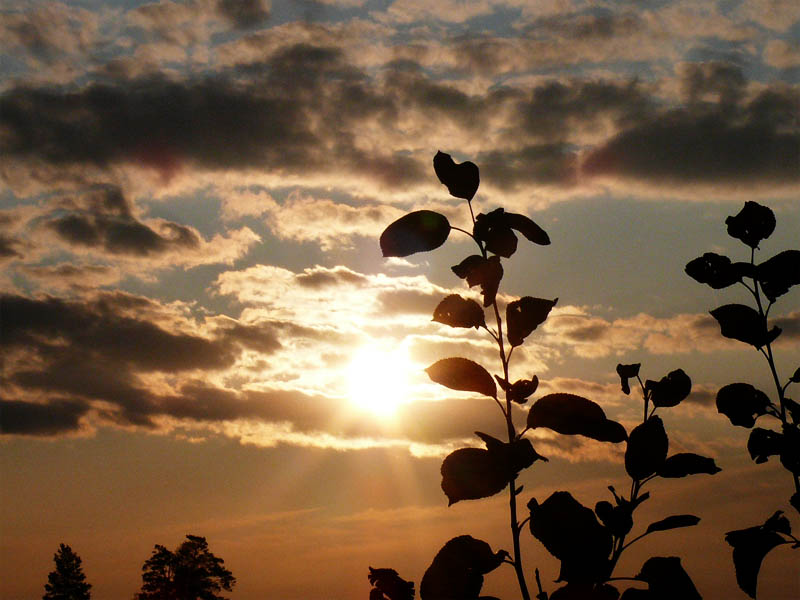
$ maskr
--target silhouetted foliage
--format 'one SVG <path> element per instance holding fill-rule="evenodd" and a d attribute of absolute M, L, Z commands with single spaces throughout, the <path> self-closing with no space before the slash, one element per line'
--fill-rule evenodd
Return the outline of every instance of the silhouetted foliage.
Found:
<path fill-rule="evenodd" d="M 369 600 L 413 600 L 415 595 L 414 582 L 408 582 L 399 577 L 398 573 L 392 569 L 375 569 L 369 567 L 368 579 L 373 588 L 370 594 Z"/>
<path fill-rule="evenodd" d="M 487 543 L 462 534 L 446 543 L 423 576 L 420 587 L 421 600 L 472 600 L 480 597 L 484 575 L 504 562 L 513 565 L 523 600 L 530 600 L 520 549 L 520 536 L 528 523 L 530 531 L 561 564 L 558 582 L 565 583 L 550 595 L 550 600 L 619 600 L 619 590 L 609 583 L 621 554 L 636 541 L 652 533 L 697 525 L 699 517 L 683 514 L 669 516 L 650 524 L 642 534 L 625 542 L 634 527 L 634 511 L 650 497 L 642 488 L 655 477 L 674 479 L 696 474 L 714 474 L 720 470 L 712 459 L 691 453 L 669 454 L 669 438 L 656 409 L 676 407 L 691 393 L 691 380 L 680 368 L 655 381 L 641 382 L 638 364 L 616 366 L 623 394 L 631 394 L 630 379 L 638 380 L 643 400 L 642 421 L 629 434 L 621 424 L 608 418 L 599 404 L 575 394 L 551 393 L 534 400 L 528 411 L 525 429 L 520 430 L 514 420 L 514 406 L 530 403 L 540 383 L 536 375 L 512 381 L 509 375 L 511 354 L 545 322 L 557 301 L 528 296 L 507 302 L 504 322 L 496 297 L 504 274 L 503 262 L 517 251 L 519 233 L 538 246 L 551 244 L 548 234 L 527 216 L 505 212 L 503 208 L 474 216 L 471 201 L 479 185 L 479 168 L 472 162 L 456 164 L 450 156 L 439 151 L 434 158 L 434 171 L 453 196 L 467 200 L 472 221 L 472 232 L 451 225 L 445 216 L 429 211 L 416 211 L 398 219 L 384 230 L 380 240 L 384 256 L 403 256 L 440 247 L 454 229 L 471 237 L 480 253 L 467 256 L 451 270 L 470 287 L 479 286 L 484 305 L 453 293 L 442 300 L 434 311 L 433 320 L 449 327 L 482 329 L 493 339 L 499 352 L 502 374 L 492 374 L 484 366 L 464 357 L 443 358 L 426 369 L 431 380 L 450 389 L 480 394 L 495 402 L 503 415 L 508 436 L 506 442 L 481 432 L 475 432 L 485 446 L 456 449 L 443 460 L 441 486 L 450 504 L 490 497 L 508 488 L 512 552 L 491 549 Z M 525 433 L 543 427 L 563 435 L 580 435 L 606 443 L 626 443 L 625 469 L 632 481 L 628 498 L 609 486 L 614 502 L 600 501 L 593 510 L 580 504 L 568 491 L 556 491 L 541 503 L 532 497 L 527 504 L 530 516 L 519 521 L 516 502 L 523 489 L 515 484 L 520 472 L 545 458 L 538 454 Z M 677 557 L 654 557 L 644 563 L 636 579 L 648 588 L 626 590 L 625 599 L 701 598 Z M 710 257 L 695 268 L 716 283 L 722 277 L 717 272 L 729 267 L 725 260 Z M 396 572 L 370 569 L 374 598 L 382 600 L 387 593 L 378 589 L 376 571 Z M 752 240 L 760 234 L 735 222 L 732 228 Z M 537 600 L 549 600 L 536 569 Z M 494 328 L 486 324 L 484 307 L 494 314 Z"/>
<path fill-rule="evenodd" d="M 737 215 L 728 217 L 725 222 L 730 236 L 743 242 L 750 250 L 749 262 L 733 262 L 727 257 L 709 253 L 687 263 L 685 270 L 690 277 L 715 289 L 722 289 L 738 283 L 744 286 L 752 295 L 755 307 L 738 304 L 727 304 L 709 312 L 719 323 L 722 336 L 754 346 L 766 359 L 775 387 L 775 402 L 764 392 L 747 383 L 739 382 L 724 386 L 717 392 L 716 405 L 719 413 L 724 414 L 733 425 L 752 429 L 747 445 L 748 452 L 755 463 L 762 463 L 777 455 L 782 465 L 792 476 L 795 492 L 788 501 L 800 514 L 800 406 L 785 395 L 791 383 L 800 383 L 800 367 L 785 382 L 779 377 L 771 344 L 783 333 L 779 327 L 769 325 L 768 315 L 774 303 L 794 286 L 800 284 L 800 250 L 786 250 L 757 265 L 755 258 L 758 246 L 772 234 L 776 226 L 776 219 L 771 209 L 749 200 Z M 800 540 L 792 535 L 789 521 L 779 510 L 762 525 L 728 532 L 725 539 L 733 548 L 733 559 L 738 585 L 751 597 L 756 599 L 758 573 L 764 556 L 778 545 L 790 545 L 796 549 L 800 548 Z M 780 431 L 755 426 L 756 420 L 765 416 L 773 419 L 772 424 L 779 425 Z"/>
<path fill-rule="evenodd" d="M 48 581 L 45 585 L 45 593 L 42 600 L 89 600 L 91 584 L 87 583 L 82 568 L 82 560 L 69 546 L 61 543 L 58 550 L 54 555 L 55 570 L 49 573 Z"/>
<path fill-rule="evenodd" d="M 142 568 L 142 591 L 136 596 L 137 600 L 225 600 L 218 592 L 231 591 L 236 581 L 231 572 L 224 567 L 224 560 L 215 556 L 209 549 L 205 537 L 187 535 L 185 541 L 173 552 L 163 546 L 157 544 L 150 558 L 146 560 Z"/>

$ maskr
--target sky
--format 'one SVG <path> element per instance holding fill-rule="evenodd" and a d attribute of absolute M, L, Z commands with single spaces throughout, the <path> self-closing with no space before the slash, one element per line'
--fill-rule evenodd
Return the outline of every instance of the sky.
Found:
<path fill-rule="evenodd" d="M 444 247 L 403 258 L 383 259 L 377 238 L 390 223 L 411 210 L 435 209 L 461 228 L 470 227 L 469 208 L 439 184 L 431 163 L 438 149 L 479 165 L 481 184 L 472 207 L 485 213 L 498 207 L 530 217 L 550 235 L 550 246 L 521 245 L 505 266 L 500 305 L 524 295 L 559 299 L 549 318 L 513 355 L 512 379 L 538 375 L 539 391 L 583 394 L 631 431 L 642 405 L 620 391 L 616 364 L 642 362 L 642 377 L 656 380 L 680 367 L 693 379 L 692 395 L 679 407 L 662 411 L 672 451 L 712 455 L 721 473 L 652 484 L 652 499 L 637 512 L 637 528 L 670 514 L 693 513 L 703 519 L 697 527 L 652 536 L 620 563 L 618 575 L 634 576 L 649 555 L 679 556 L 704 598 L 746 598 L 736 585 L 725 531 L 758 525 L 777 510 L 790 512 L 791 479 L 775 460 L 755 466 L 746 451 L 747 430 L 733 427 L 714 407 L 717 389 L 736 380 L 773 392 L 766 363 L 751 347 L 723 338 L 708 311 L 729 302 L 748 302 L 745 289 L 711 290 L 684 274 L 685 263 L 709 251 L 748 261 L 749 250 L 726 234 L 724 221 L 752 199 L 773 209 L 778 227 L 756 254 L 763 260 L 800 242 L 800 8 L 794 0 L 696 1 L 344 0 L 1 1 L 0 14 L 0 598 L 20 600 L 40 596 L 60 542 L 80 554 L 95 600 L 130 598 L 141 586 L 141 566 L 157 543 L 175 549 L 186 534 L 202 535 L 238 580 L 231 599 L 366 599 L 368 566 L 392 567 L 417 584 L 439 547 L 463 533 L 509 549 L 506 495 L 448 505 L 438 475 L 443 457 L 459 447 L 481 445 L 473 431 L 503 435 L 502 416 L 491 399 L 434 385 L 423 370 L 438 359 L 464 355 L 495 373 L 501 368 L 491 339 L 475 330 L 453 329 L 431 321 L 432 311 L 447 294 L 479 297 L 449 270 L 473 250 L 469 238 L 454 231 Z M 621 447 L 538 429 L 526 435 L 548 459 L 521 474 L 524 500 L 567 489 L 586 506 L 609 499 L 607 485 L 625 486 Z M 784 380 L 800 365 L 800 291 L 782 296 L 769 315 L 784 331 L 773 348 Z M 800 597 L 797 555 L 783 546 L 767 556 L 758 591 L 773 600 Z M 528 573 L 538 566 L 547 591 L 557 588 L 558 563 L 526 533 L 522 553 Z M 505 566 L 487 576 L 484 593 L 515 598 L 512 568 Z"/>

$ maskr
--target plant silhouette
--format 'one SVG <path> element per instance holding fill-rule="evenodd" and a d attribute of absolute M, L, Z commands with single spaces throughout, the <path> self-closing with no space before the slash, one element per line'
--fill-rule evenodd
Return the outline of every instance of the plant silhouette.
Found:
<path fill-rule="evenodd" d="M 173 600 L 225 600 L 219 594 L 222 590 L 231 591 L 237 580 L 229 570 L 224 567 L 224 560 L 214 555 L 209 549 L 205 537 L 187 535 L 185 540 L 174 552 L 161 545 L 156 545 L 150 558 L 145 561 L 142 568 L 142 578 L 143 582 L 141 590 L 136 596 L 136 600 L 162 600 L 166 598 Z"/>
<path fill-rule="evenodd" d="M 455 275 L 481 291 L 482 303 L 455 294 L 445 297 L 434 310 L 433 320 L 451 327 L 483 330 L 497 346 L 502 374 L 491 375 L 484 366 L 464 357 L 444 358 L 425 369 L 432 381 L 451 389 L 481 394 L 495 401 L 506 424 L 507 440 L 500 440 L 482 432 L 474 432 L 486 448 L 470 447 L 454 451 L 443 460 L 441 485 L 450 506 L 460 501 L 487 498 L 508 489 L 511 551 L 493 551 L 487 543 L 464 534 L 446 542 L 420 580 L 421 600 L 489 600 L 480 595 L 484 576 L 504 563 L 514 568 L 522 600 L 531 600 L 519 540 L 526 527 L 562 565 L 557 581 L 565 583 L 548 597 L 552 600 L 616 600 L 621 594 L 610 582 L 631 578 L 647 585 L 647 589 L 630 588 L 621 596 L 625 600 L 675 598 L 691 600 L 701 598 L 677 557 L 653 557 L 645 562 L 636 577 L 614 577 L 614 570 L 622 553 L 638 540 L 655 532 L 696 525 L 700 518 L 686 514 L 672 515 L 650 524 L 644 532 L 625 542 L 633 527 L 633 512 L 650 497 L 643 487 L 655 477 L 677 478 L 700 473 L 713 474 L 720 471 L 712 459 L 686 452 L 668 456 L 669 439 L 656 409 L 675 407 L 691 393 L 691 379 L 680 369 L 656 381 L 639 379 L 639 364 L 617 366 L 623 393 L 630 394 L 630 379 L 638 380 L 643 398 L 642 422 L 628 434 L 623 425 L 607 418 L 599 404 L 575 394 L 553 393 L 537 398 L 529 408 L 525 427 L 517 426 L 514 414 L 531 401 L 539 384 L 537 376 L 513 380 L 510 369 L 512 354 L 546 319 L 558 301 L 528 296 L 506 303 L 504 320 L 497 296 L 504 272 L 502 259 L 508 259 L 517 251 L 518 234 L 537 245 L 550 245 L 549 235 L 530 218 L 498 208 L 486 214 L 474 215 L 472 200 L 480 184 L 479 169 L 473 162 L 455 163 L 451 156 L 440 151 L 432 160 L 435 172 L 452 196 L 467 200 L 473 230 L 453 227 L 443 214 L 423 209 L 405 215 L 387 227 L 379 240 L 384 257 L 402 257 L 439 248 L 454 229 L 472 238 L 479 250 L 451 268 Z M 540 426 L 564 435 L 580 435 L 605 443 L 626 443 L 625 468 L 632 481 L 627 496 L 608 486 L 615 503 L 600 501 L 593 510 L 583 506 L 567 491 L 556 491 L 541 503 L 532 497 L 527 503 L 529 515 L 520 521 L 518 500 L 523 488 L 515 483 L 520 472 L 547 458 L 538 454 L 525 433 Z M 370 569 L 371 600 L 407 600 L 414 597 L 413 584 L 400 579 L 394 569 Z M 548 600 L 536 568 L 537 600 Z M 389 587 L 389 578 L 396 577 L 406 585 Z M 495 324 L 488 326 L 484 311 L 488 308 Z M 386 572 L 386 580 L 375 575 L 378 571 Z"/>
<path fill-rule="evenodd" d="M 722 336 L 749 344 L 765 357 L 775 388 L 775 403 L 764 392 L 747 383 L 732 383 L 720 389 L 716 398 L 717 409 L 729 419 L 733 425 L 752 429 L 746 446 L 755 463 L 764 463 L 772 456 L 778 456 L 781 464 L 790 474 L 795 488 L 789 503 L 800 513 L 800 405 L 785 395 L 790 385 L 800 383 L 800 366 L 785 382 L 779 376 L 774 357 L 772 345 L 782 332 L 778 326 L 769 327 L 769 314 L 773 305 L 795 285 L 800 284 L 800 250 L 786 250 L 756 265 L 756 250 L 775 230 L 776 220 L 772 209 L 749 200 L 737 215 L 726 218 L 727 233 L 750 248 L 749 262 L 733 262 L 727 257 L 711 252 L 689 262 L 684 269 L 690 277 L 715 289 L 723 289 L 740 283 L 752 294 L 755 307 L 739 304 L 727 304 L 709 312 L 719 323 Z M 733 548 L 733 559 L 738 586 L 752 598 L 756 598 L 758 573 L 764 557 L 774 548 L 785 544 L 800 550 L 800 540 L 792 535 L 790 522 L 779 510 L 761 525 L 728 532 L 725 539 Z M 756 420 L 763 416 L 773 419 L 772 424 L 781 426 L 779 431 L 755 426 Z"/>
<path fill-rule="evenodd" d="M 89 600 L 91 596 L 90 591 L 92 586 L 86 580 L 82 567 L 82 560 L 69 546 L 61 543 L 58 550 L 54 555 L 55 570 L 48 574 L 48 581 L 45 585 L 45 592 L 42 600 Z"/>

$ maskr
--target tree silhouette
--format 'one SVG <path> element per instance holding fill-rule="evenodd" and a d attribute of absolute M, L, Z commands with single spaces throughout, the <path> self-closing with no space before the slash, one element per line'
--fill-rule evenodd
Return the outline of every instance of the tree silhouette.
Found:
<path fill-rule="evenodd" d="M 87 583 L 81 565 L 83 560 L 67 545 L 61 543 L 58 550 L 54 555 L 54 560 L 56 567 L 48 576 L 48 581 L 45 585 L 45 593 L 42 600 L 89 600 L 91 584 Z"/>
<path fill-rule="evenodd" d="M 223 590 L 231 591 L 236 581 L 231 572 L 224 567 L 224 560 L 215 556 L 209 549 L 205 537 L 187 535 L 185 540 L 174 552 L 161 545 L 156 545 L 150 558 L 145 561 L 142 568 L 142 576 L 143 582 L 141 592 L 136 595 L 137 600 L 225 600 L 218 593 Z"/>

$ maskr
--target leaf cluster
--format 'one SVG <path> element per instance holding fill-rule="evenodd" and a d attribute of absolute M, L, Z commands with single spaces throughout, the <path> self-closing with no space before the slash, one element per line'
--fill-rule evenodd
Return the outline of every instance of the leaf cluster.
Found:
<path fill-rule="evenodd" d="M 800 382 L 800 367 L 784 382 L 778 374 L 771 344 L 782 334 L 781 327 L 770 325 L 769 314 L 774 304 L 800 282 L 800 250 L 785 250 L 760 263 L 756 263 L 756 250 L 775 230 L 776 220 L 772 209 L 748 200 L 739 213 L 726 219 L 727 233 L 750 248 L 750 261 L 735 262 L 726 256 L 708 253 L 689 262 L 684 269 L 690 277 L 715 289 L 723 289 L 740 283 L 749 291 L 753 299 L 753 306 L 741 304 L 726 304 L 709 312 L 720 325 L 721 335 L 752 346 L 766 358 L 775 387 L 774 400 L 766 393 L 748 383 L 738 382 L 726 385 L 719 390 L 716 397 L 717 411 L 728 418 L 732 425 L 751 429 L 746 449 L 755 463 L 763 463 L 775 455 L 793 479 L 795 492 L 789 503 L 800 513 L 800 405 L 785 394 L 791 384 Z M 797 541 L 791 534 L 790 522 L 778 511 L 762 525 L 727 533 L 726 540 L 733 548 L 733 558 L 738 584 L 750 597 L 756 598 L 758 572 L 764 556 L 775 547 Z M 775 428 L 754 427 L 760 417 L 767 417 Z"/>
<path fill-rule="evenodd" d="M 551 600 L 579 599 L 617 600 L 621 594 L 610 582 L 619 557 L 631 544 L 652 533 L 696 525 L 700 517 L 684 514 L 672 515 L 650 524 L 640 535 L 625 543 L 634 526 L 634 511 L 650 497 L 642 488 L 655 477 L 672 479 L 698 474 L 714 474 L 720 470 L 712 459 L 691 453 L 669 454 L 669 439 L 656 409 L 676 407 L 691 393 L 691 380 L 680 368 L 657 380 L 639 380 L 639 364 L 617 366 L 623 393 L 630 394 L 630 379 L 639 381 L 643 402 L 643 420 L 629 434 L 623 425 L 608 418 L 599 403 L 571 393 L 550 393 L 535 399 L 539 377 L 510 378 L 510 357 L 547 319 L 559 300 L 527 296 L 507 302 L 504 316 L 498 304 L 498 292 L 504 273 L 503 262 L 517 251 L 519 235 L 540 246 L 551 244 L 547 233 L 527 216 L 507 212 L 502 208 L 474 215 L 471 202 L 480 184 L 479 169 L 473 162 L 455 163 L 451 156 L 438 151 L 432 162 L 437 176 L 453 196 L 467 200 L 472 221 L 472 230 L 454 227 L 444 215 L 426 210 L 412 212 L 390 224 L 379 238 L 384 256 L 406 256 L 439 248 L 454 229 L 471 237 L 478 249 L 451 268 L 469 287 L 478 287 L 482 302 L 456 294 L 447 295 L 434 310 L 433 320 L 448 327 L 484 330 L 497 344 L 502 372 L 493 374 L 485 366 L 464 357 L 449 357 L 437 361 L 425 370 L 433 382 L 453 390 L 479 394 L 498 404 L 509 436 L 504 441 L 482 432 L 475 432 L 484 447 L 474 445 L 456 450 L 443 459 L 441 486 L 450 506 L 461 501 L 487 498 L 508 489 L 513 552 L 493 552 L 487 543 L 465 535 L 451 539 L 439 552 L 421 580 L 421 600 L 479 599 L 484 575 L 504 562 L 514 566 L 523 600 L 530 600 L 520 553 L 520 535 L 525 526 L 561 564 L 558 581 L 564 584 L 550 595 Z M 524 489 L 515 482 L 522 471 L 548 459 L 538 453 L 525 433 L 542 427 L 563 435 L 580 435 L 603 443 L 625 444 L 625 469 L 631 479 L 630 495 L 619 494 L 609 485 L 615 503 L 599 501 L 593 510 L 580 504 L 568 491 L 556 491 L 541 503 L 532 497 L 527 504 L 529 517 L 518 520 L 516 499 Z M 646 589 L 632 588 L 624 592 L 623 599 L 700 598 L 692 582 L 677 557 L 654 557 L 645 562 L 635 580 L 647 585 Z M 520 406 L 528 411 L 524 428 L 519 428 L 513 419 Z M 395 600 L 372 580 L 375 598 Z M 536 570 L 537 600 L 548 600 Z M 486 310 L 494 314 L 494 328 L 487 325 Z M 741 224 L 733 223 L 734 230 L 741 232 Z M 753 231 L 740 233 L 752 239 Z"/>

